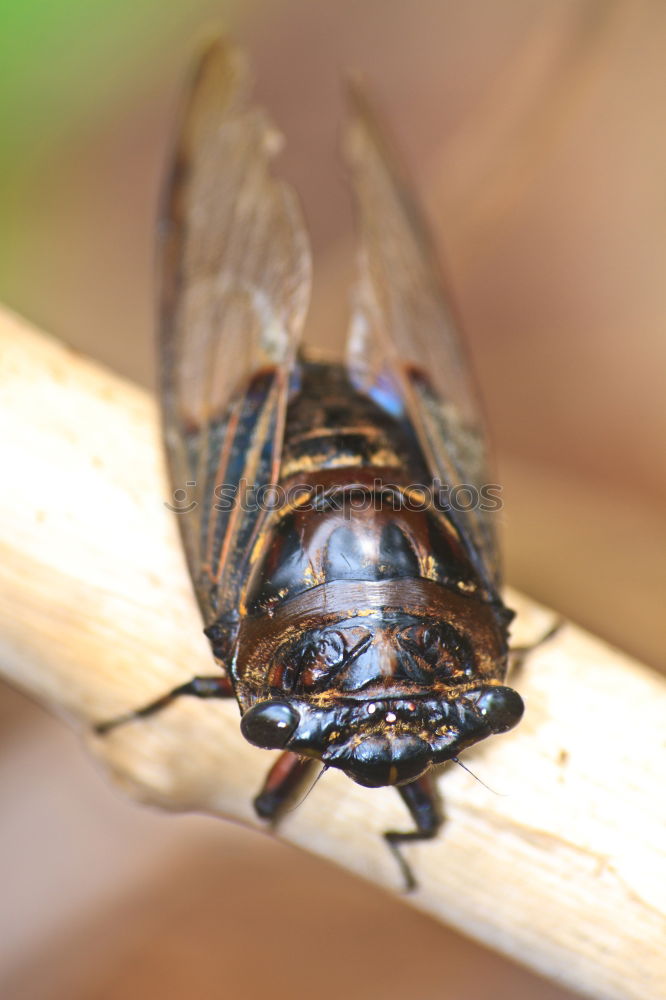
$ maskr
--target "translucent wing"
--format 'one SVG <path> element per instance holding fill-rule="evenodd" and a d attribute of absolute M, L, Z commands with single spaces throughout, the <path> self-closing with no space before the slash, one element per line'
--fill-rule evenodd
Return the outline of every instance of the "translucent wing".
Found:
<path fill-rule="evenodd" d="M 467 364 L 444 293 L 436 259 L 419 213 L 410 198 L 362 95 L 354 88 L 351 95 L 351 118 L 346 148 L 352 171 L 360 228 L 359 276 L 348 343 L 348 363 L 355 383 L 377 398 L 384 398 L 392 383 L 405 415 L 416 431 L 432 478 L 450 487 L 466 484 L 478 490 L 488 482 L 484 439 L 479 406 Z M 477 508 L 466 512 L 452 509 L 449 514 L 492 600 L 499 584 L 498 554 L 491 514 Z M 470 498 L 461 494 L 464 504 Z"/>
<path fill-rule="evenodd" d="M 248 103 L 248 75 L 240 54 L 219 41 L 203 55 L 190 90 L 167 189 L 161 236 L 161 361 L 166 440 L 173 487 L 188 496 L 179 518 L 190 569 L 207 626 L 221 615 L 236 617 L 239 590 L 250 547 L 264 517 L 256 504 L 238 502 L 243 485 L 258 487 L 274 482 L 279 464 L 283 425 L 291 374 L 309 297 L 311 261 L 301 216 L 291 189 L 271 176 L 268 166 L 281 141 L 261 111 Z"/>

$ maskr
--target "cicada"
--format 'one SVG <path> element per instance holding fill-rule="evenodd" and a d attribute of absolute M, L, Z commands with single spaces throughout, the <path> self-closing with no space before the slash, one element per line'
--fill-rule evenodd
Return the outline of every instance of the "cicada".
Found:
<path fill-rule="evenodd" d="M 510 612 L 503 604 L 493 514 L 498 505 L 487 478 L 486 450 L 474 387 L 426 228 L 363 96 L 352 91 L 345 148 L 357 207 L 360 247 L 346 351 L 339 359 L 316 358 L 302 340 L 311 283 L 311 254 L 295 193 L 270 170 L 280 139 L 263 112 L 251 103 L 245 60 L 222 40 L 206 50 L 190 89 L 167 188 L 160 238 L 161 282 L 160 338 L 164 425 L 172 486 L 189 500 L 178 519 L 193 582 L 218 673 L 194 679 L 140 710 L 99 726 L 99 731 L 158 710 L 178 695 L 237 698 L 243 736 L 258 747 L 281 751 L 254 803 L 259 816 L 274 820 L 314 762 L 341 770 L 363 787 L 395 786 L 414 820 L 414 830 L 384 834 L 412 884 L 399 844 L 434 836 L 442 822 L 432 770 L 482 739 L 512 729 L 524 712 L 520 696 L 506 684 Z"/>

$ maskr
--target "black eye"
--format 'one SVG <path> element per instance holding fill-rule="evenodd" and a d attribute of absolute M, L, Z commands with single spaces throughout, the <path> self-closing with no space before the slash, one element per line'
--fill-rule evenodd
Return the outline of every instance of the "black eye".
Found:
<path fill-rule="evenodd" d="M 448 674 L 456 673 L 468 668 L 472 662 L 471 652 L 466 639 L 451 626 L 442 622 L 423 623 L 406 627 L 399 634 L 399 641 L 405 650 L 417 657 L 419 662 L 426 665 L 431 669 Z"/>
<path fill-rule="evenodd" d="M 281 749 L 286 746 L 297 727 L 300 720 L 298 712 L 285 702 L 272 700 L 258 703 L 245 713 L 241 720 L 241 731 L 244 737 L 252 744 L 266 749 Z"/>
<path fill-rule="evenodd" d="M 514 690 L 506 685 L 485 689 L 476 702 L 476 707 L 480 712 L 493 733 L 497 734 L 505 732 L 514 727 L 520 720 L 524 711 L 524 704 L 520 695 Z"/>

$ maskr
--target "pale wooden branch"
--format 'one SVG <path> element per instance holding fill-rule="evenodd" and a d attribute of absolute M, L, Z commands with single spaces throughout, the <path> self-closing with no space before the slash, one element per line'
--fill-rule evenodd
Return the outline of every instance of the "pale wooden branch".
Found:
<path fill-rule="evenodd" d="M 2 490 L 0 494 L 0 659 L 6 676 L 68 717 L 86 736 L 89 747 L 131 794 L 169 808 L 205 810 L 257 827 L 250 802 L 271 756 L 242 741 L 235 704 L 181 700 L 156 717 L 122 727 L 106 738 L 92 738 L 89 725 L 148 701 L 195 674 L 211 672 L 211 661 L 187 578 L 161 465 L 156 406 L 148 395 L 5 314 L 0 314 Z M 460 769 L 450 768 L 441 782 L 448 822 L 437 841 L 414 846 L 408 852 L 421 888 L 406 900 L 548 976 L 597 998 L 658 998 L 665 993 L 666 889 L 663 825 L 663 731 L 666 697 L 664 679 L 570 624 L 528 659 L 518 682 L 529 710 L 517 731 L 488 742 L 466 758 L 500 794 L 493 794 Z M 397 795 L 391 789 L 367 790 L 330 771 L 307 800 L 283 820 L 276 834 L 389 888 L 400 888 L 397 871 L 379 836 L 383 830 L 408 825 Z M 508 602 L 520 611 L 516 640 L 538 635 L 552 620 L 552 614 L 512 592 Z"/>

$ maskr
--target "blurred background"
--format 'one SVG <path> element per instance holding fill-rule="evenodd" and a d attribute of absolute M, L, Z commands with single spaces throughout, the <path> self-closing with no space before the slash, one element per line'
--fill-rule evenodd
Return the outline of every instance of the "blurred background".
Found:
<path fill-rule="evenodd" d="M 338 145 L 343 104 L 341 78 L 349 68 L 365 75 L 426 205 L 455 291 L 485 402 L 505 499 L 505 549 L 508 581 L 653 666 L 664 668 L 666 549 L 664 434 L 666 419 L 666 283 L 663 278 L 666 225 L 666 6 L 659 0 L 420 0 L 338 0 L 335 4 L 312 0 L 114 0 L 0 0 L 3 86 L 0 92 L 0 300 L 59 338 L 146 386 L 153 386 L 153 245 L 156 202 L 179 91 L 193 53 L 217 25 L 232 32 L 251 52 L 259 96 L 289 140 L 279 166 L 298 188 L 312 233 L 316 283 L 309 326 L 321 337 L 337 337 L 345 327 L 352 259 L 351 217 Z M 71 734 L 17 692 L 0 691 L 0 844 L 0 994 L 7 998 L 298 997 L 462 998 L 561 998 L 568 995 L 327 865 L 267 839 L 205 818 L 160 816 L 125 802 L 103 783 Z"/>

